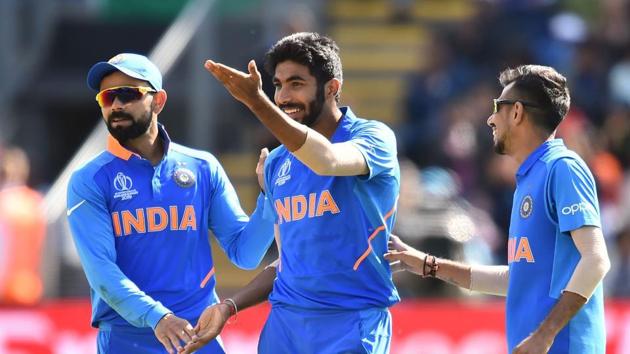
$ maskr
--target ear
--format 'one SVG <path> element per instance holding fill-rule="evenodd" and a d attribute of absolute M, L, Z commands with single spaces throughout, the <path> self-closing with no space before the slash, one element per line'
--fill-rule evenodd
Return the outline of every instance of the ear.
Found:
<path fill-rule="evenodd" d="M 162 90 L 160 90 L 154 94 L 153 103 L 152 109 L 154 114 L 159 114 L 163 109 L 167 100 L 167 95 L 166 91 Z"/>
<path fill-rule="evenodd" d="M 512 118 L 515 125 L 519 125 L 525 121 L 525 115 L 526 113 L 524 107 L 522 103 L 517 101 L 514 105 L 513 108 L 513 114 Z"/>
<path fill-rule="evenodd" d="M 333 99 L 341 93 L 341 90 L 342 84 L 340 80 L 336 78 L 333 78 L 327 82 L 325 88 L 325 92 L 326 98 L 330 98 L 329 97 Z"/>

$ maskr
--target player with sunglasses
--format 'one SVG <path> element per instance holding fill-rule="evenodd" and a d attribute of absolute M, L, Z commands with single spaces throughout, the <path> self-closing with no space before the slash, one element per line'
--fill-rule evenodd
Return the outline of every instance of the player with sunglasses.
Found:
<path fill-rule="evenodd" d="M 196 323 L 205 307 L 218 303 L 215 287 L 214 267 L 208 237 L 209 228 L 230 260 L 239 267 L 249 269 L 257 267 L 273 238 L 273 223 L 261 218 L 264 196 L 259 196 L 257 208 L 250 218 L 243 212 L 234 189 L 217 159 L 209 153 L 188 148 L 172 142 L 157 118 L 166 103 L 167 95 L 162 86 L 162 77 L 157 67 L 144 56 L 125 53 L 94 65 L 88 73 L 88 86 L 98 92 L 96 98 L 110 134 L 107 149 L 74 173 L 68 185 L 68 218 L 74 241 L 91 289 L 92 311 L 92 325 L 99 329 L 97 340 L 98 353 L 165 353 L 174 353 L 198 338 L 190 323 Z M 214 340 L 198 353 L 225 353 L 219 340 Z"/>
<path fill-rule="evenodd" d="M 506 297 L 506 318 L 507 352 L 513 354 L 547 353 L 556 354 L 605 354 L 606 342 L 602 281 L 610 266 L 602 229 L 595 181 L 587 166 L 580 156 L 566 147 L 561 139 L 555 139 L 557 127 L 564 119 L 570 107 L 570 96 L 566 78 L 548 66 L 526 65 L 503 71 L 499 79 L 503 89 L 499 98 L 493 100 L 493 111 L 486 122 L 492 130 L 495 152 L 513 157 L 520 166 L 516 174 L 516 183 L 508 239 L 508 264 L 489 266 L 469 265 L 436 257 L 412 248 L 393 236 L 392 248 L 384 257 L 390 261 L 401 261 L 407 270 L 425 277 L 434 277 L 470 290 Z"/>

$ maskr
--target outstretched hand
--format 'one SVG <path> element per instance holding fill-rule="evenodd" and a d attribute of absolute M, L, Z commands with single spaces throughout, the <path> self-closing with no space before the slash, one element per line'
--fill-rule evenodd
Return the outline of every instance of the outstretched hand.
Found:
<path fill-rule="evenodd" d="M 392 262 L 392 267 L 395 272 L 401 269 L 409 271 L 419 275 L 423 275 L 423 270 L 426 253 L 417 250 L 406 244 L 397 236 L 391 234 L 388 246 L 388 252 L 384 254 L 384 258 L 390 262 Z"/>
<path fill-rule="evenodd" d="M 184 354 L 192 353 L 207 344 L 218 336 L 227 322 L 230 316 L 230 306 L 224 303 L 219 303 L 208 307 L 204 310 L 197 323 L 194 329 L 197 334 L 197 341 L 187 343 L 185 347 L 177 353 Z"/>
<path fill-rule="evenodd" d="M 204 67 L 219 81 L 223 84 L 223 85 L 234 98 L 250 107 L 260 99 L 264 99 L 266 97 L 262 89 L 262 82 L 260 73 L 257 68 L 255 61 L 251 60 L 248 64 L 248 73 L 243 72 L 223 64 L 215 62 L 211 60 L 206 60 Z"/>

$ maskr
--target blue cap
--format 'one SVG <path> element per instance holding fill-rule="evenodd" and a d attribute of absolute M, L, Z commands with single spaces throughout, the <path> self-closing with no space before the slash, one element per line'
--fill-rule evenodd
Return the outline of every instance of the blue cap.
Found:
<path fill-rule="evenodd" d="M 115 71 L 119 71 L 131 77 L 149 82 L 152 87 L 158 91 L 162 89 L 162 76 L 158 68 L 146 57 L 142 55 L 130 53 L 122 53 L 113 57 L 106 62 L 100 62 L 96 64 L 89 70 L 87 78 L 87 83 L 90 88 L 96 91 L 100 91 L 100 83 L 105 76 Z"/>

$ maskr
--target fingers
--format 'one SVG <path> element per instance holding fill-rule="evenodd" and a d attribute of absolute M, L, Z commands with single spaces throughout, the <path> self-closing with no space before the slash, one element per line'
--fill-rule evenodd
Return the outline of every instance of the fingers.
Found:
<path fill-rule="evenodd" d="M 197 333 L 196 332 L 190 323 L 188 323 L 184 329 L 183 331 L 189 339 L 190 340 L 186 340 L 186 342 L 196 342 L 198 339 Z"/>
<path fill-rule="evenodd" d="M 211 60 L 206 60 L 204 66 L 209 72 L 213 74 L 213 76 L 223 83 L 226 83 L 237 77 L 244 77 L 245 75 L 244 73 L 228 66 L 220 63 L 215 62 Z"/>
<path fill-rule="evenodd" d="M 164 335 L 165 336 L 158 337 L 158 339 L 160 342 L 165 348 L 169 354 L 173 354 L 174 353 L 173 349 L 174 350 L 171 344 L 171 342 L 168 336 Z"/>
<path fill-rule="evenodd" d="M 399 261 L 395 261 L 395 262 L 390 263 L 390 268 L 392 272 L 393 273 L 397 273 L 405 270 L 405 266 L 403 262 Z"/>
<path fill-rule="evenodd" d="M 256 64 L 254 60 L 251 60 L 248 64 L 248 70 L 251 76 L 258 81 L 261 80 L 261 76 L 260 73 L 257 68 Z"/>

